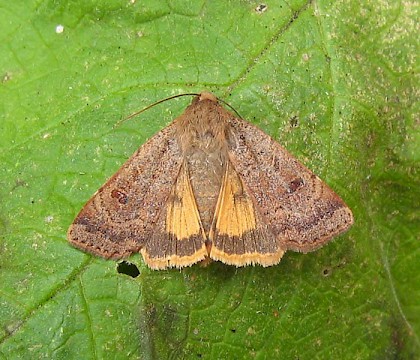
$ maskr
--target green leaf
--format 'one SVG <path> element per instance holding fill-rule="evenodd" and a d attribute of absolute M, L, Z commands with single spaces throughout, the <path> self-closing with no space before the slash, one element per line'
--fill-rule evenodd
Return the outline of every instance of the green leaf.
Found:
<path fill-rule="evenodd" d="M 0 151 L 0 359 L 159 359 L 174 358 L 197 359 L 408 359 L 420 357 L 420 319 L 419 184 L 420 138 L 418 128 L 418 7 L 414 2 L 324 1 L 267 1 L 265 11 L 256 11 L 260 3 L 253 1 L 38 1 L 12 2 L 0 0 L 0 55 L 1 95 Z M 183 270 L 153 271 L 146 268 L 138 254 L 128 260 L 141 268 L 136 279 L 118 272 L 118 263 L 93 257 L 69 246 L 65 233 L 77 212 L 94 192 L 141 144 L 182 112 L 189 100 L 181 99 L 164 103 L 121 125 L 113 127 L 123 117 L 169 95 L 210 89 L 237 109 L 241 115 L 277 139 L 340 194 L 354 211 L 356 225 L 348 232 L 320 250 L 306 255 L 288 252 L 278 266 L 235 268 L 215 262 L 205 268 L 198 265 Z"/>

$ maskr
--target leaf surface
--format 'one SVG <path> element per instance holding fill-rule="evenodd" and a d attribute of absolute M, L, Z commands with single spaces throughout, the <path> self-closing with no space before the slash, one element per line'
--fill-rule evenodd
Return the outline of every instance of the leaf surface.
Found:
<path fill-rule="evenodd" d="M 415 2 L 323 1 L 266 1 L 266 8 L 253 1 L 76 1 L 70 2 L 44 1 L 8 2 L 0 0 L 0 76 L 0 161 L 0 359 L 80 359 L 80 354 L 87 359 L 295 359 L 368 359 L 415 358 L 420 356 L 420 332 L 419 171 L 420 151 L 418 91 L 417 28 L 419 9 Z M 119 126 L 113 127 L 123 117 L 169 95 L 210 90 L 236 108 L 240 114 L 275 138 L 340 194 L 354 212 L 355 224 L 350 231 L 318 251 L 306 255 L 288 252 L 279 265 L 271 268 L 250 267 L 238 269 L 218 263 L 179 270 L 152 271 L 144 267 L 139 254 L 128 259 L 141 269 L 136 279 L 119 272 L 117 263 L 86 255 L 66 242 L 66 230 L 84 203 L 142 143 L 180 114 L 190 100 L 181 99 L 164 103 Z"/>

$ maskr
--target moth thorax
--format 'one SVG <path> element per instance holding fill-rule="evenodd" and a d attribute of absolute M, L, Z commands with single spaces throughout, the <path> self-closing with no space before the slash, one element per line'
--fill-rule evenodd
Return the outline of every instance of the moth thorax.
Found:
<path fill-rule="evenodd" d="M 180 122 L 178 129 L 178 139 L 185 155 L 195 151 L 196 149 L 200 149 L 206 152 L 210 153 L 222 151 L 226 146 L 226 128 L 225 123 L 221 122 L 216 126 L 212 121 L 204 120 L 198 121 Z"/>

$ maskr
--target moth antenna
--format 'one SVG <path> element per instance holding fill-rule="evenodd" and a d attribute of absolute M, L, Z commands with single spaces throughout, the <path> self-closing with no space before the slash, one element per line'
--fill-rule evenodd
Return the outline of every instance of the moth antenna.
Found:
<path fill-rule="evenodd" d="M 114 126 L 114 128 L 115 128 L 119 126 L 124 122 L 138 115 L 155 106 L 166 101 L 180 97 L 187 96 L 198 96 L 201 94 L 195 93 L 183 93 L 185 94 L 180 94 L 171 96 L 160 100 L 153 103 L 138 111 L 133 113 L 126 117 L 118 121 Z"/>
<path fill-rule="evenodd" d="M 119 126 L 124 122 L 136 116 L 157 105 L 166 101 L 185 96 L 198 96 L 201 94 L 197 93 L 186 93 L 182 94 L 179 94 L 168 97 L 155 102 L 138 111 L 133 113 L 126 117 L 118 121 L 114 126 L 114 128 L 118 127 Z M 222 99 L 216 97 L 218 101 L 229 107 L 230 109 L 234 111 L 237 116 L 241 119 L 243 119 L 242 117 L 236 109 L 228 103 Z"/>
<path fill-rule="evenodd" d="M 221 99 L 217 97 L 217 100 L 227 106 L 232 110 L 233 110 L 238 117 L 243 120 L 243 118 L 235 108 L 231 105 L 222 99 Z"/>

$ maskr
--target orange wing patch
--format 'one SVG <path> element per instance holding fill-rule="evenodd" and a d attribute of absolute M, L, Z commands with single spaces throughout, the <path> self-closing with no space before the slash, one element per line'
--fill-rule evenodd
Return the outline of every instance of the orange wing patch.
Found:
<path fill-rule="evenodd" d="M 169 197 L 165 209 L 167 211 L 162 214 L 152 237 L 145 247 L 141 251 L 142 255 L 149 266 L 153 269 L 162 269 L 170 267 L 180 267 L 189 266 L 204 259 L 208 254 L 205 244 L 206 236 L 202 226 L 199 214 L 190 182 L 186 164 L 184 163 L 181 167 L 178 177 Z"/>
<path fill-rule="evenodd" d="M 166 222 L 166 232 L 174 236 L 179 240 L 186 239 L 192 236 L 200 235 L 205 238 L 205 237 L 195 199 L 191 186 L 186 165 L 184 164 L 181 169 L 179 176 L 172 192 L 170 200 L 167 205 Z"/>
<path fill-rule="evenodd" d="M 252 264 L 260 264 L 264 266 L 270 266 L 278 263 L 284 253 L 275 237 L 265 223 L 255 207 L 253 198 L 249 194 L 245 188 L 238 174 L 234 169 L 231 163 L 228 162 L 217 204 L 215 215 L 209 237 L 212 242 L 212 247 L 210 253 L 210 257 L 215 260 L 219 260 L 231 265 L 241 266 Z"/>
<path fill-rule="evenodd" d="M 216 207 L 216 222 L 215 227 L 220 235 L 234 236 L 241 237 L 245 232 L 255 230 L 256 226 L 255 210 L 252 201 L 243 190 L 242 184 L 236 172 L 228 165 L 224 178 Z"/>

